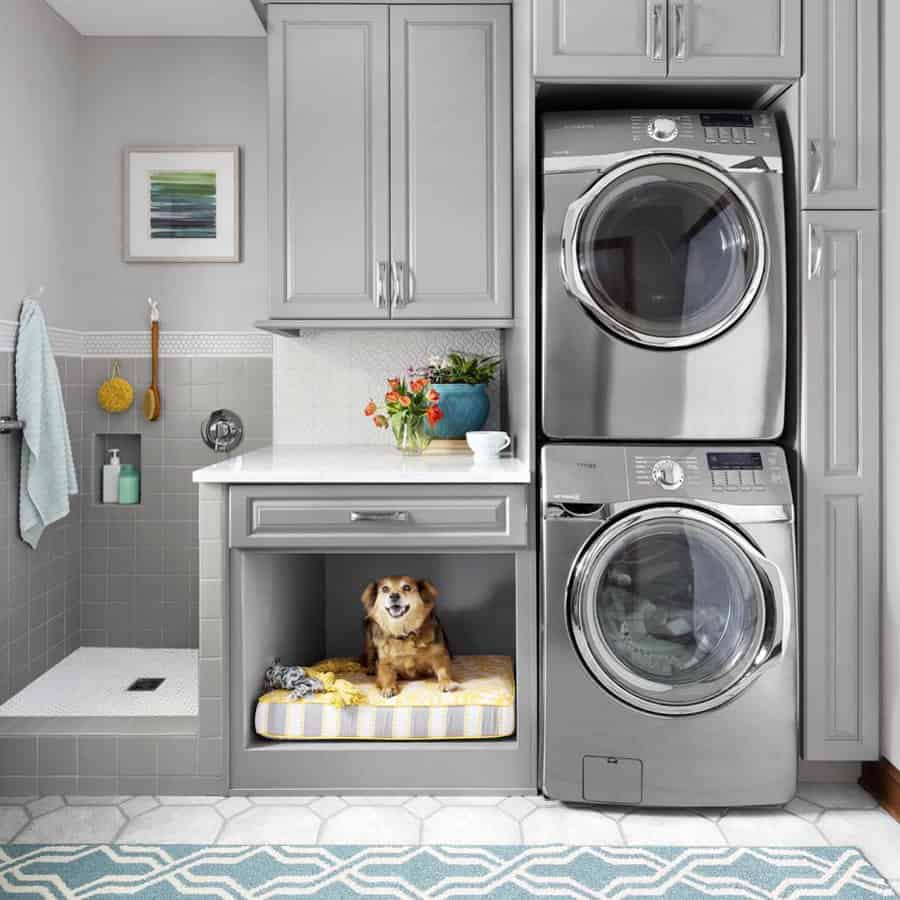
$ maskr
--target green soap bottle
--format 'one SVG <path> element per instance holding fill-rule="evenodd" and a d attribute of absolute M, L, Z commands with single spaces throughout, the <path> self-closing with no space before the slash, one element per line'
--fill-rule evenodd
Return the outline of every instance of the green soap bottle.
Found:
<path fill-rule="evenodd" d="M 140 503 L 140 475 L 136 466 L 132 464 L 122 464 L 119 477 L 119 492 L 118 500 L 119 504 L 128 505 L 134 505 Z"/>

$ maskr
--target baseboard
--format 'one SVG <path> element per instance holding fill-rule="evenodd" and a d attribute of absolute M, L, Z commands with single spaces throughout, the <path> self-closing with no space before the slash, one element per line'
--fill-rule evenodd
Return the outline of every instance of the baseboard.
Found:
<path fill-rule="evenodd" d="M 898 821 L 900 821 L 900 770 L 883 757 L 878 762 L 864 762 L 859 784 L 873 795 L 887 812 Z"/>

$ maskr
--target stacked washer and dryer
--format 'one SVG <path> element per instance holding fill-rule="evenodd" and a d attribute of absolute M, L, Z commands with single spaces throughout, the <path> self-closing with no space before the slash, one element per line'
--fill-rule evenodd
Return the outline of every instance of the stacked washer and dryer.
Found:
<path fill-rule="evenodd" d="M 797 765 L 797 649 L 794 508 L 785 454 L 778 444 L 785 422 L 787 295 L 783 168 L 776 124 L 770 112 L 554 113 L 543 116 L 542 412 L 542 777 L 545 794 L 562 801 L 658 806 L 727 806 L 781 803 L 793 796 Z"/>

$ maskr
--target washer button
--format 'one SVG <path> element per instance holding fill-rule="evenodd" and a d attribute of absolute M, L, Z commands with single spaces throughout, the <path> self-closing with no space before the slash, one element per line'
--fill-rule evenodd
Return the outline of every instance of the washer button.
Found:
<path fill-rule="evenodd" d="M 744 142 L 748 144 L 756 144 L 753 129 L 749 128 L 744 128 Z"/>
<path fill-rule="evenodd" d="M 720 143 L 731 143 L 731 128 L 718 128 L 718 139 Z"/>
<path fill-rule="evenodd" d="M 731 133 L 732 143 L 744 143 L 743 129 L 741 128 L 732 128 Z"/>
<path fill-rule="evenodd" d="M 745 488 L 752 487 L 753 481 L 752 472 L 749 470 L 741 470 L 739 474 L 741 486 Z"/>
<path fill-rule="evenodd" d="M 722 488 L 726 486 L 727 480 L 725 476 L 725 472 L 720 470 L 716 470 L 712 472 L 712 481 L 713 487 Z"/>
<path fill-rule="evenodd" d="M 706 143 L 718 143 L 718 134 L 717 129 L 706 127 L 705 130 L 705 137 Z"/>
<path fill-rule="evenodd" d="M 740 480 L 738 471 L 734 470 L 727 470 L 726 475 L 727 491 L 737 491 L 740 487 Z"/>
<path fill-rule="evenodd" d="M 763 472 L 758 470 L 753 470 L 753 481 L 754 485 L 758 486 L 765 487 L 765 477 Z"/>

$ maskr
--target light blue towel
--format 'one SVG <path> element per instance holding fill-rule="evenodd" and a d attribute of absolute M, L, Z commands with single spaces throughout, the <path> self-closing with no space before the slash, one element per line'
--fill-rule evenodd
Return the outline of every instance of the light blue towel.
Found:
<path fill-rule="evenodd" d="M 20 533 L 24 541 L 35 549 L 45 528 L 70 512 L 69 495 L 78 494 L 78 488 L 62 391 L 43 313 L 35 301 L 26 299 L 21 308 L 16 349 L 16 416 L 25 423 L 21 451 L 20 492 Z"/>

